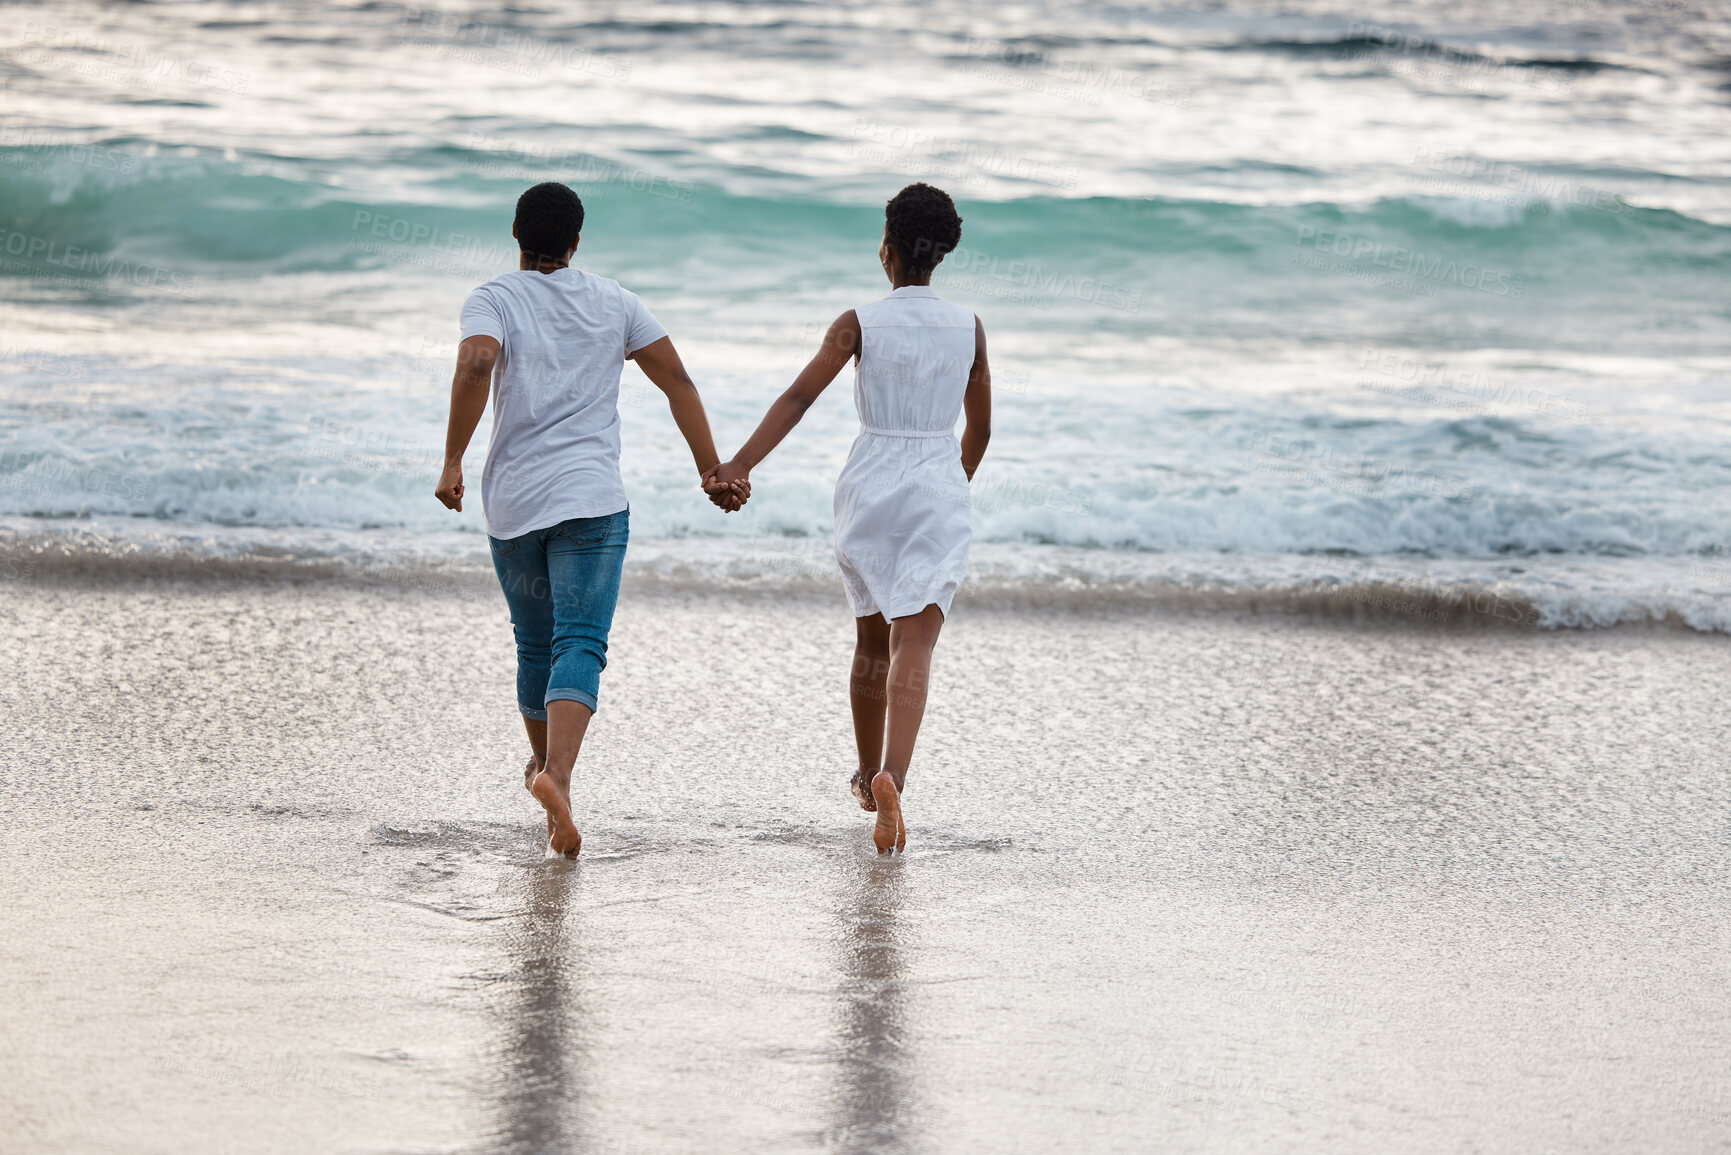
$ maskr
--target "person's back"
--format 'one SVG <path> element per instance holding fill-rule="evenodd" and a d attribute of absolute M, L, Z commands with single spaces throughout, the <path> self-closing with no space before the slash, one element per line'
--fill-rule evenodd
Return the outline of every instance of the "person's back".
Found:
<path fill-rule="evenodd" d="M 942 300 L 929 285 L 905 285 L 880 300 L 854 309 L 861 337 L 854 394 L 862 429 L 837 481 L 835 501 L 837 559 L 857 617 L 880 613 L 891 619 L 918 613 L 932 603 L 947 617 L 954 592 L 965 578 L 970 530 L 970 493 L 954 430 L 976 360 L 976 317 L 972 312 Z"/>
<path fill-rule="evenodd" d="M 898 288 L 886 297 L 855 309 L 862 336 L 854 390 L 855 405 L 864 431 L 953 435 L 975 358 L 975 314 L 944 300 L 929 286 L 911 285 Z"/>
<path fill-rule="evenodd" d="M 492 382 L 493 424 L 482 479 L 483 513 L 489 535 L 506 539 L 571 518 L 598 517 L 623 511 L 627 503 L 618 461 L 621 447 L 617 400 L 624 359 L 667 334 L 635 295 L 608 278 L 567 267 L 544 273 L 532 270 L 510 271 L 473 291 L 462 312 L 462 339 L 489 335 L 501 346 Z"/>

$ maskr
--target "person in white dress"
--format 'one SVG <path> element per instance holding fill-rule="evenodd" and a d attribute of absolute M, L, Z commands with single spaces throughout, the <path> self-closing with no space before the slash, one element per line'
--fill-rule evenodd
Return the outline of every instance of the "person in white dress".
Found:
<path fill-rule="evenodd" d="M 990 430 L 990 378 L 983 325 L 972 312 L 943 301 L 929 286 L 934 269 L 959 242 L 962 222 L 948 194 L 917 182 L 889 200 L 879 258 L 893 288 L 888 297 L 846 312 L 831 325 L 817 354 L 770 409 L 752 437 L 731 460 L 705 473 L 705 485 L 726 484 L 745 494 L 750 471 L 780 443 L 849 360 L 857 360 L 854 395 L 862 428 L 838 480 L 835 496 L 835 549 L 856 622 L 856 648 L 850 680 L 850 698 L 860 765 L 849 786 L 862 808 L 876 813 L 873 839 L 880 853 L 906 848 L 901 797 L 925 706 L 932 650 L 966 570 L 971 533 L 969 484 L 987 448 Z M 964 412 L 967 422 L 958 443 L 954 425 Z"/>

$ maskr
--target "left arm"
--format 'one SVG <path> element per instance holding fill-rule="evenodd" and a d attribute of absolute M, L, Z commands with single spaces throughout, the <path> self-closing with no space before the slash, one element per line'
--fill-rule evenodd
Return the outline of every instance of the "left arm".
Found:
<path fill-rule="evenodd" d="M 817 353 L 788 388 L 771 406 L 757 429 L 732 460 L 722 465 L 715 475 L 719 483 L 749 484 L 749 472 L 775 448 L 797 424 L 809 408 L 860 349 L 863 337 L 855 311 L 849 310 L 832 323 Z"/>
<path fill-rule="evenodd" d="M 976 316 L 976 353 L 963 401 L 965 425 L 961 441 L 961 463 L 970 482 L 985 453 L 990 437 L 991 411 L 990 374 L 983 323 Z"/>

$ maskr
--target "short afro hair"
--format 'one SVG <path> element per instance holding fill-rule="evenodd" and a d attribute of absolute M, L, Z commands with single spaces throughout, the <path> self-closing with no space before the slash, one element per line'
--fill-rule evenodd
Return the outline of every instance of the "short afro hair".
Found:
<path fill-rule="evenodd" d="M 535 258 L 562 260 L 580 233 L 584 219 L 584 208 L 578 195 L 563 183 L 545 182 L 531 187 L 521 195 L 516 204 L 514 227 L 520 251 Z"/>
<path fill-rule="evenodd" d="M 962 221 L 950 196 L 936 187 L 920 182 L 905 187 L 886 203 L 886 238 L 897 253 L 905 270 L 917 274 L 929 272 L 960 243 Z"/>

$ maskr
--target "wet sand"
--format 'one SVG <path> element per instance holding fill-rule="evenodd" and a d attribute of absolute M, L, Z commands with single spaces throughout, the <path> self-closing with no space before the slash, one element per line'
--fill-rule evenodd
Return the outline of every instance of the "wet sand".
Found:
<path fill-rule="evenodd" d="M 845 783 L 853 767 L 844 684 L 852 627 L 839 603 L 628 592 L 575 793 L 585 853 L 576 864 L 543 859 L 544 819 L 523 789 L 508 626 L 500 599 L 387 587 L 5 583 L 0 589 L 0 983 L 0 1148 L 35 1152 L 904 1151 L 1691 1152 L 1731 1149 L 1730 643 L 1666 630 L 1581 633 L 1330 625 L 1280 618 L 958 612 L 939 646 L 932 707 L 906 796 L 910 854 L 881 862 Z"/>

